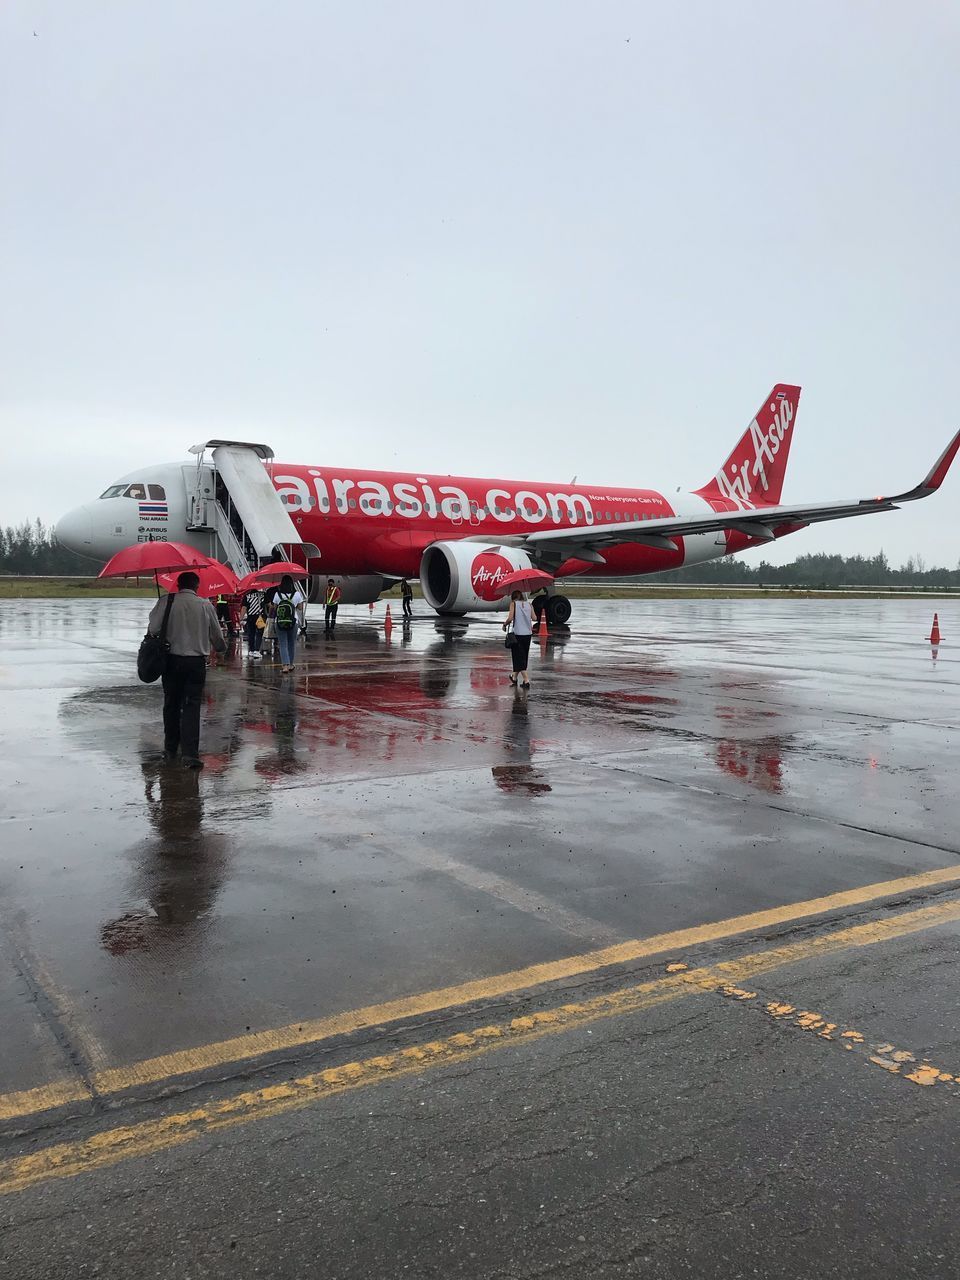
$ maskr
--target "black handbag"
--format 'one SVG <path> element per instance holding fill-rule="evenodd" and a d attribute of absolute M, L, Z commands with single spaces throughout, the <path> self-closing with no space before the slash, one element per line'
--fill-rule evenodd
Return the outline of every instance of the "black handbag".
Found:
<path fill-rule="evenodd" d="M 166 668 L 169 645 L 166 640 L 167 625 L 174 597 L 174 592 L 168 594 L 159 635 L 146 634 L 141 642 L 137 657 L 137 673 L 140 680 L 145 683 L 153 683 L 162 677 Z"/>
<path fill-rule="evenodd" d="M 505 646 L 507 649 L 511 649 L 517 645 L 518 638 L 515 632 L 511 629 L 507 631 L 505 638 Z"/>

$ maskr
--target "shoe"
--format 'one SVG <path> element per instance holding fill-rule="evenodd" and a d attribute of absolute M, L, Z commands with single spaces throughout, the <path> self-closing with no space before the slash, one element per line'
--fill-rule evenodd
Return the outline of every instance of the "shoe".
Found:
<path fill-rule="evenodd" d="M 528 682 L 523 682 L 521 686 L 524 689 L 529 689 L 530 687 L 530 683 Z"/>
<path fill-rule="evenodd" d="M 514 686 L 516 686 L 518 682 L 516 676 L 511 675 L 509 678 L 509 683 Z"/>
<path fill-rule="evenodd" d="M 175 762 L 178 754 L 178 749 L 171 750 L 165 748 L 162 755 L 163 763 L 170 764 Z"/>
<path fill-rule="evenodd" d="M 199 757 L 183 757 L 183 766 L 190 769 L 199 770 L 204 768 L 204 763 Z"/>

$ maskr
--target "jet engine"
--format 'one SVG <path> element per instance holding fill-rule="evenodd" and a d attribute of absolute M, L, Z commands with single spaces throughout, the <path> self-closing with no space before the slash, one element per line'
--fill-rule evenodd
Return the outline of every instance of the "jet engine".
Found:
<path fill-rule="evenodd" d="M 533 568 L 532 563 L 527 553 L 508 546 L 475 542 L 438 542 L 430 545 L 423 552 L 420 569 L 420 583 L 425 598 L 430 606 L 441 613 L 458 614 L 469 612 L 503 610 L 508 607 L 509 598 L 495 594 L 499 583 L 507 575 L 517 570 Z"/>

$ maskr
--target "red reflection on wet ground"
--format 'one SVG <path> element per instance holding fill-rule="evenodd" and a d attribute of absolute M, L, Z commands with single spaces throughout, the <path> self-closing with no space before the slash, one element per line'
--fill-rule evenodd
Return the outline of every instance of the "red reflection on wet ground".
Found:
<path fill-rule="evenodd" d="M 715 760 L 720 769 L 741 781 L 765 791 L 779 794 L 783 788 L 783 777 L 782 742 L 778 739 L 768 739 L 757 741 L 735 741 L 731 739 L 723 739 L 716 745 Z"/>

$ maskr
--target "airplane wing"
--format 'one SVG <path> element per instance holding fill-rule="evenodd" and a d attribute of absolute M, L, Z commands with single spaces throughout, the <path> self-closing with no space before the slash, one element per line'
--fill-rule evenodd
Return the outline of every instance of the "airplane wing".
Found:
<path fill-rule="evenodd" d="M 939 488 L 960 446 L 959 430 L 920 484 L 900 494 L 850 501 L 789 505 L 750 506 L 722 512 L 629 521 L 613 525 L 599 524 L 540 531 L 498 538 L 498 542 L 523 548 L 534 558 L 546 561 L 574 558 L 603 564 L 602 548 L 633 542 L 671 551 L 676 549 L 675 539 L 687 535 L 735 530 L 762 541 L 773 541 L 780 532 L 812 524 L 897 509 L 900 504 L 928 497 Z M 491 541 L 490 534 L 472 536 L 469 541 Z"/>

